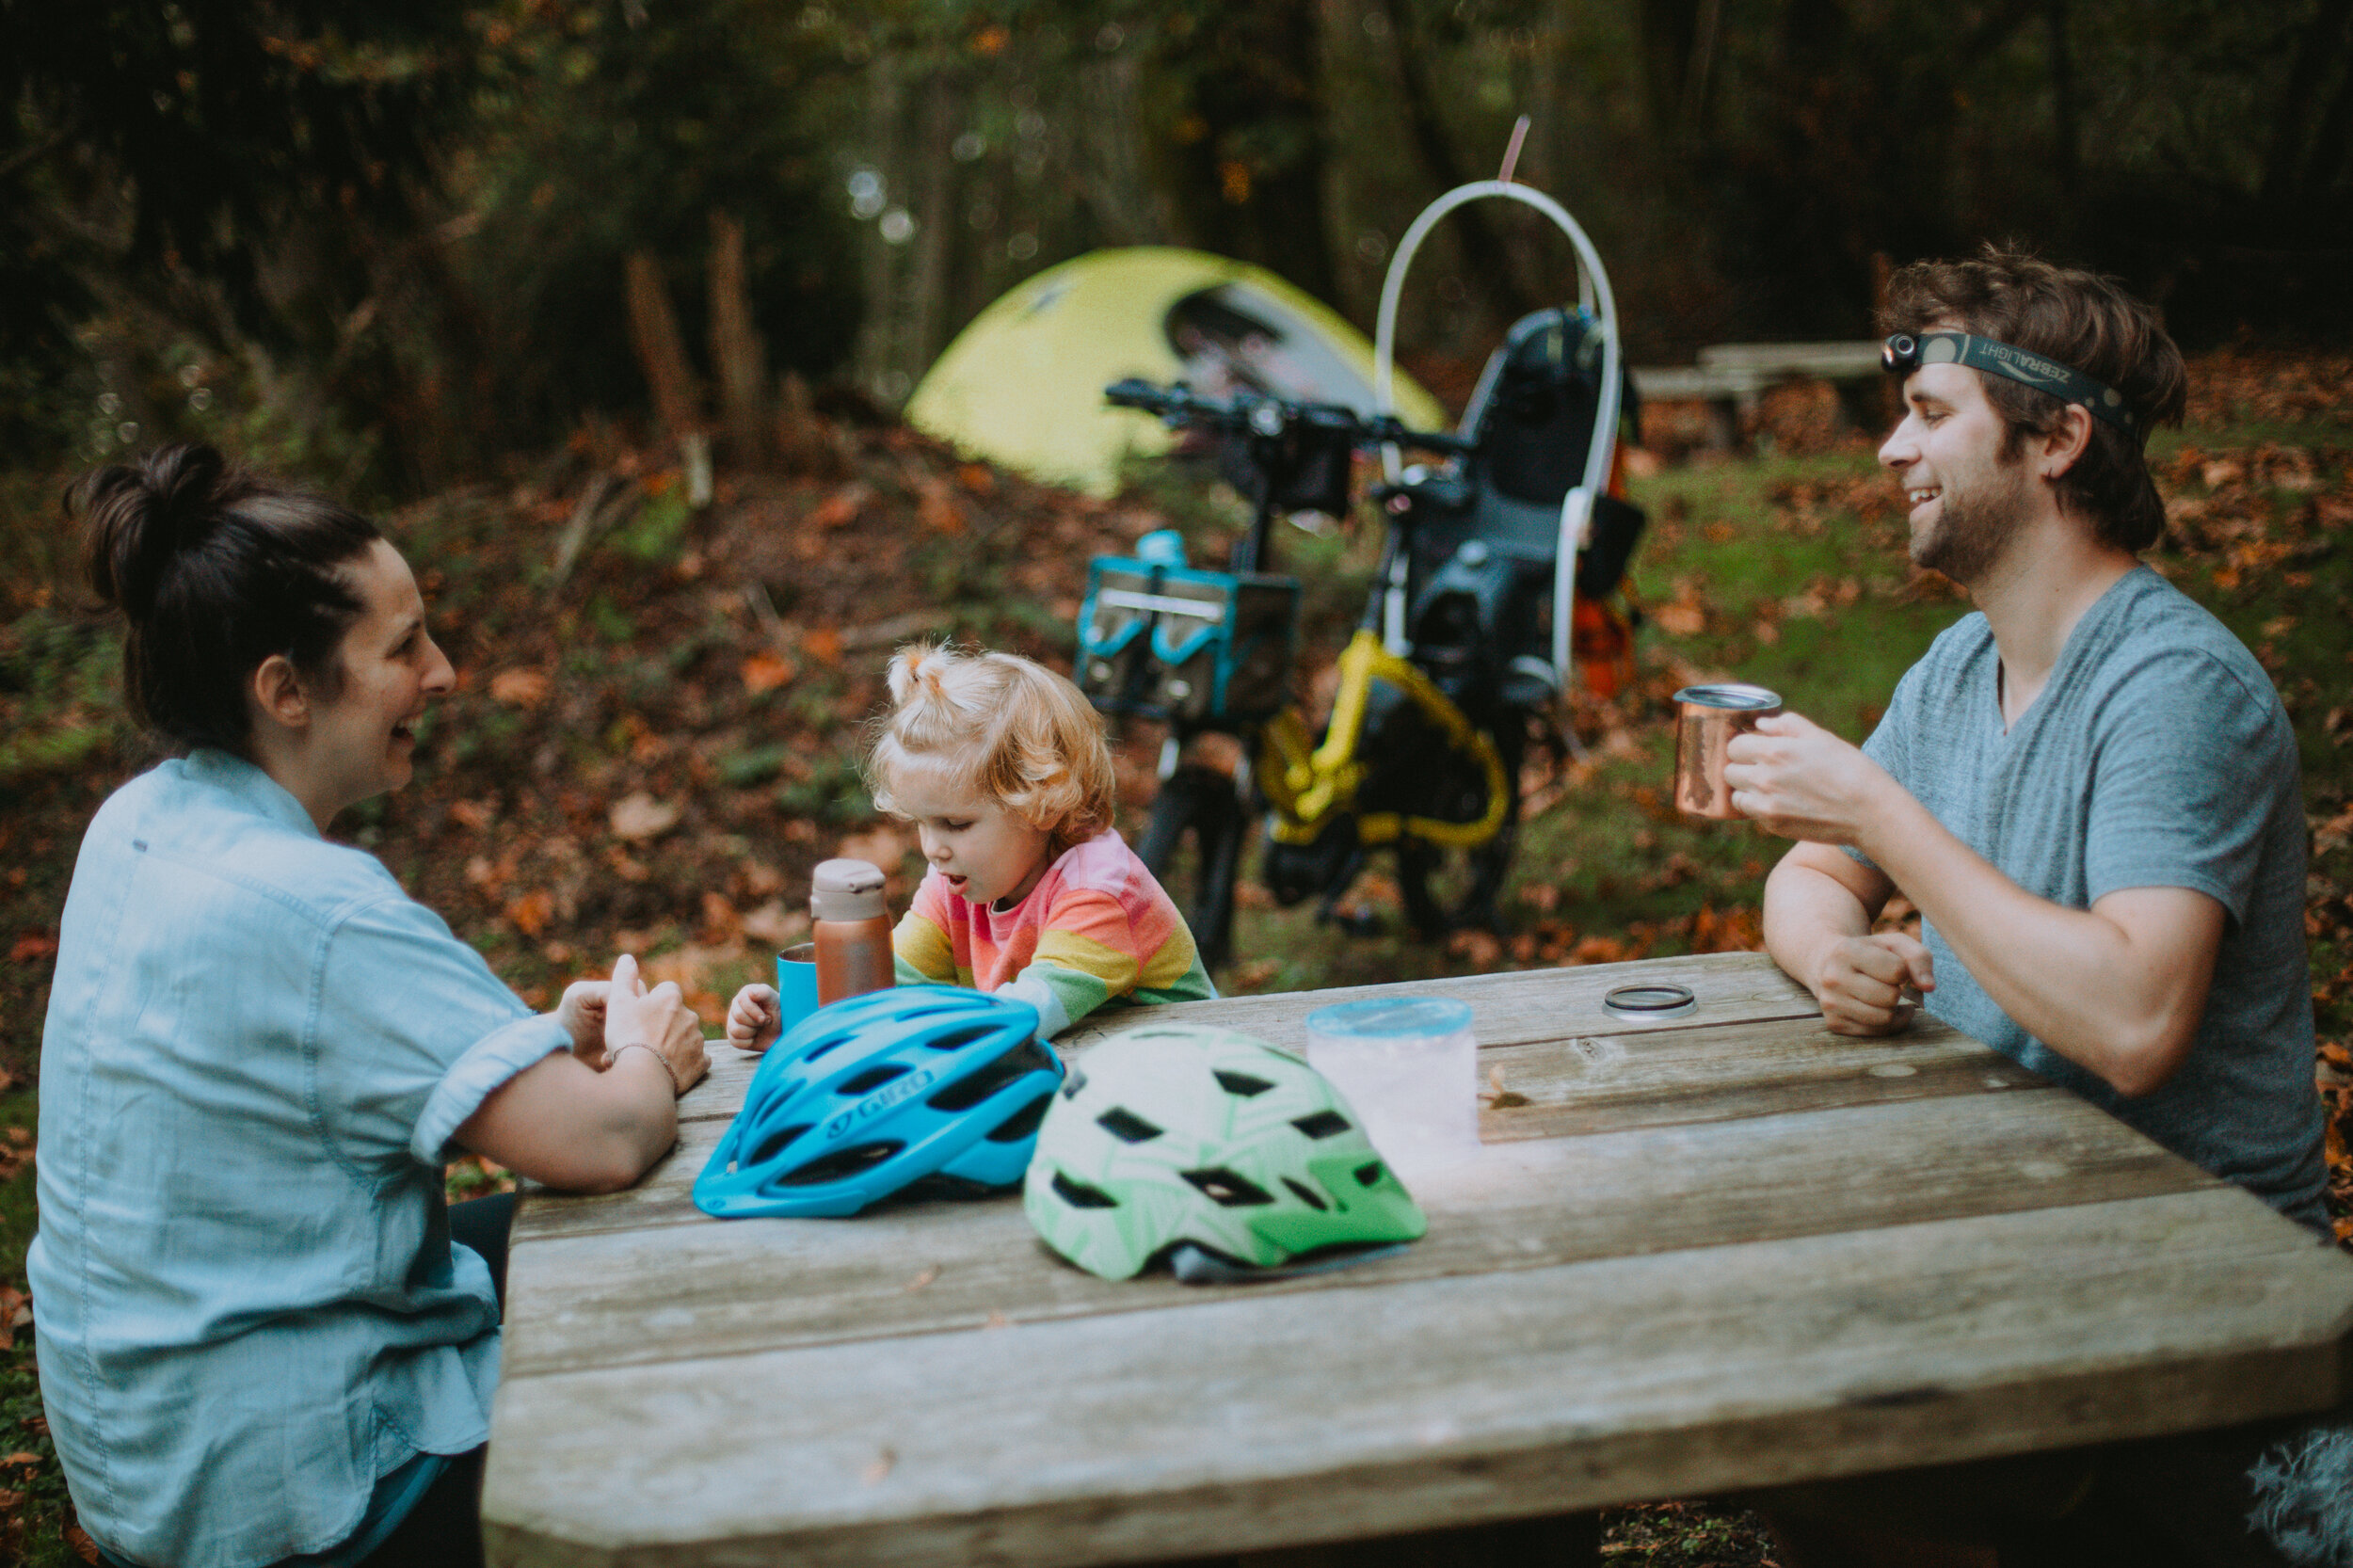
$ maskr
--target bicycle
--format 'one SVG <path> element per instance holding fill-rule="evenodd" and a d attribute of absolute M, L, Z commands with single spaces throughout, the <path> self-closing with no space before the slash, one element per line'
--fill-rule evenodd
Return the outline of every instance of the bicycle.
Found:
<path fill-rule="evenodd" d="M 1079 618 L 1080 682 L 1100 709 L 1166 720 L 1160 785 L 1138 853 L 1183 906 L 1206 963 L 1229 956 L 1235 885 L 1249 823 L 1266 817 L 1264 881 L 1279 904 L 1321 895 L 1320 918 L 1358 925 L 1338 904 L 1376 848 L 1394 848 L 1407 919 L 1426 937 L 1468 925 L 1492 925 L 1516 837 L 1519 774 L 1530 728 L 1563 688 L 1573 659 L 1572 632 L 1618 584 L 1643 517 L 1611 491 L 1618 411 L 1627 399 L 1606 276 L 1573 218 L 1529 187 L 1489 181 L 1441 197 L 1406 233 L 1385 286 L 1376 357 L 1376 401 L 1388 403 L 1395 307 L 1405 265 L 1434 221 L 1465 200 L 1500 195 L 1539 206 L 1569 233 L 1579 253 L 1580 307 L 1537 312 L 1515 325 L 1489 362 L 1458 433 L 1408 430 L 1384 407 L 1372 413 L 1247 392 L 1217 400 L 1130 378 L 1106 389 L 1107 401 L 1218 435 L 1240 456 L 1254 510 L 1225 572 L 1189 566 L 1173 532 L 1147 536 L 1133 558 L 1097 557 Z M 1337 660 L 1338 691 L 1321 736 L 1289 699 L 1300 600 L 1297 580 L 1266 571 L 1273 520 L 1296 510 L 1347 513 L 1353 453 L 1379 450 L 1385 476 L 1371 491 L 1387 520 L 1383 555 L 1360 624 Z M 1232 773 L 1185 756 L 1195 739 L 1214 731 L 1239 739 L 1245 762 Z M 1402 467 L 1406 448 L 1442 457 L 1442 467 Z"/>

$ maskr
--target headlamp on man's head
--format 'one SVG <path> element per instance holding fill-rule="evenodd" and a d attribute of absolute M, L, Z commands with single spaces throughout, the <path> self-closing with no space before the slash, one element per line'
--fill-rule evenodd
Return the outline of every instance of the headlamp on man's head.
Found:
<path fill-rule="evenodd" d="M 1933 331 L 1918 334 L 1898 333 L 1886 338 L 1881 349 L 1882 367 L 1890 374 L 1906 376 L 1925 364 L 1953 363 L 2000 376 L 2079 406 L 2137 441 L 2143 437 L 2141 421 L 2118 392 L 2052 359 L 1996 340 L 1951 331 Z"/>

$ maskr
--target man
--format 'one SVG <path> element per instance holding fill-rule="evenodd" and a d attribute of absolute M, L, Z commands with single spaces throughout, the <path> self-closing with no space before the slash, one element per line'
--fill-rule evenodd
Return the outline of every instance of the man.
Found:
<path fill-rule="evenodd" d="M 2180 356 L 2148 311 L 2107 280 L 1990 248 L 1975 260 L 1909 265 L 1893 278 L 1884 316 L 1891 369 L 1903 370 L 1904 418 L 1880 452 L 1909 501 L 1911 557 L 1961 584 L 1976 604 L 1900 681 L 1884 718 L 1861 750 L 1794 713 L 1768 719 L 1729 748 L 1733 805 L 1797 840 L 1767 880 L 1764 936 L 1777 963 L 1814 992 L 1833 1032 L 1880 1035 L 1902 1030 L 1921 1005 L 2316 1231 L 2325 1225 L 2323 1139 L 2303 931 L 2306 840 L 2294 734 L 2266 674 L 2226 628 L 2138 561 L 2165 520 L 2141 449 L 2148 428 L 2180 419 L 2185 377 Z M 1870 928 L 1898 888 L 1922 911 L 1923 941 Z M 2059 1478 L 2041 1513 L 2060 1514 L 2089 1487 Z"/>

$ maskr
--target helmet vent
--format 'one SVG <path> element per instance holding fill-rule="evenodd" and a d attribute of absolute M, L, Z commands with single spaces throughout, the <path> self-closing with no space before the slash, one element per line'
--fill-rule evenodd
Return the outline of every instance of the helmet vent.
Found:
<path fill-rule="evenodd" d="M 797 1138 L 808 1131 L 813 1124 L 804 1123 L 788 1126 L 776 1130 L 761 1141 L 751 1153 L 742 1158 L 742 1163 L 762 1164 L 774 1160 Z"/>
<path fill-rule="evenodd" d="M 1361 1186 L 1371 1188 L 1379 1183 L 1384 1174 L 1384 1168 L 1381 1162 L 1376 1160 L 1358 1167 L 1353 1174 Z"/>
<path fill-rule="evenodd" d="M 909 1069 L 904 1065 L 892 1064 L 877 1064 L 856 1074 L 837 1086 L 837 1093 L 846 1096 L 857 1096 L 866 1094 L 902 1076 Z"/>
<path fill-rule="evenodd" d="M 1326 1109 L 1294 1120 L 1292 1124 L 1300 1132 L 1311 1139 L 1321 1139 L 1348 1130 L 1352 1124 L 1337 1112 Z"/>
<path fill-rule="evenodd" d="M 1252 1207 L 1272 1204 L 1274 1200 L 1272 1194 L 1238 1173 L 1226 1168 L 1208 1168 L 1181 1172 L 1183 1178 L 1222 1207 Z"/>
<path fill-rule="evenodd" d="M 957 1049 L 990 1039 L 996 1032 L 989 1023 L 984 1022 L 960 1030 L 945 1031 L 923 1042 L 928 1048 L 945 1051 Z"/>
<path fill-rule="evenodd" d="M 1227 1093 L 1243 1097 L 1251 1097 L 1268 1091 L 1274 1087 L 1271 1081 L 1238 1072 L 1216 1070 L 1213 1075 L 1218 1082 Z"/>
<path fill-rule="evenodd" d="M 1049 1093 L 1038 1096 L 1005 1120 L 986 1135 L 989 1141 L 1000 1143 L 1013 1143 L 1034 1135 L 1053 1097 Z"/>
<path fill-rule="evenodd" d="M 1163 1128 L 1123 1108 L 1114 1107 L 1096 1118 L 1097 1124 L 1114 1136 L 1129 1144 L 1140 1144 L 1163 1135 Z"/>
<path fill-rule="evenodd" d="M 1320 1211 L 1327 1210 L 1330 1207 L 1324 1199 L 1305 1185 L 1292 1178 L 1287 1176 L 1283 1178 L 1285 1186 L 1308 1206 Z"/>
<path fill-rule="evenodd" d="M 1008 1084 L 1035 1072 L 1055 1072 L 1054 1059 L 1032 1039 L 965 1077 L 946 1086 L 925 1102 L 933 1109 L 944 1112 L 962 1111 L 981 1102 Z"/>
<path fill-rule="evenodd" d="M 1077 1208 L 1113 1208 L 1119 1207 L 1116 1199 L 1101 1190 L 1074 1180 L 1058 1171 L 1052 1176 L 1050 1185 L 1054 1192 L 1065 1202 Z"/>
<path fill-rule="evenodd" d="M 784 1175 L 781 1178 L 781 1185 L 795 1187 L 818 1185 L 849 1178 L 892 1157 L 905 1146 L 901 1141 L 888 1141 L 856 1145 L 833 1152 Z"/>

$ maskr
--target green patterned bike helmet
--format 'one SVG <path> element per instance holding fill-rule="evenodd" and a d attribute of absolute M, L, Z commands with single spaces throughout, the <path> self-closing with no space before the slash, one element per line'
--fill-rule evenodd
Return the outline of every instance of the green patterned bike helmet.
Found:
<path fill-rule="evenodd" d="M 1263 1270 L 1334 1245 L 1403 1242 L 1421 1237 L 1427 1225 L 1421 1210 L 1373 1148 L 1352 1109 L 1330 1083 L 1305 1063 L 1242 1033 L 1216 1027 L 1171 1024 L 1132 1029 L 1095 1046 L 1070 1069 L 1045 1117 L 1023 1189 L 1026 1214 L 1046 1242 L 1068 1260 L 1105 1278 L 1129 1278 L 1165 1258 L 1189 1262 L 1193 1247 L 1218 1264 Z"/>

